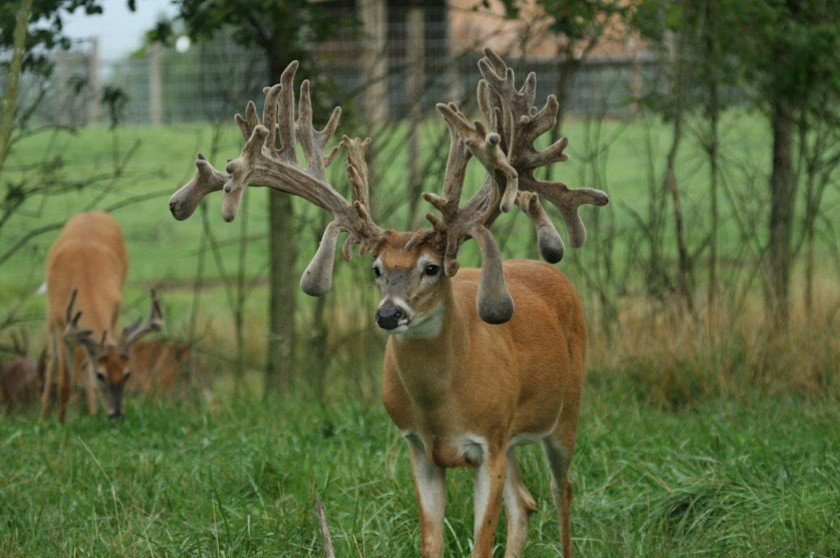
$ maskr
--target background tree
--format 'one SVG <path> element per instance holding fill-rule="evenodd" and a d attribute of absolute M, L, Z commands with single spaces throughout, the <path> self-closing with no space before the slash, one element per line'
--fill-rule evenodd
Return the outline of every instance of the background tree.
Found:
<path fill-rule="evenodd" d="M 795 233 L 797 199 L 801 183 L 805 182 L 805 240 L 811 234 L 825 186 L 837 164 L 834 152 L 826 143 L 832 136 L 825 127 L 818 138 L 814 137 L 815 124 L 838 121 L 837 93 L 840 88 L 840 6 L 835 2 L 801 0 L 680 0 L 646 0 L 638 5 L 634 15 L 634 23 L 646 39 L 667 49 L 671 44 L 674 71 L 669 74 L 661 101 L 670 97 L 678 103 L 658 103 L 663 115 L 677 122 L 683 109 L 701 114 L 706 123 L 701 143 L 708 156 L 710 172 L 710 209 L 712 220 L 709 231 L 710 261 L 708 299 L 712 302 L 717 276 L 717 189 L 719 177 L 719 119 L 724 106 L 720 98 L 721 88 L 737 84 L 750 95 L 755 105 L 767 118 L 771 140 L 767 197 L 769 208 L 766 219 L 763 272 L 768 317 L 778 325 L 786 325 L 789 317 L 791 276 L 797 254 Z"/>
<path fill-rule="evenodd" d="M 833 118 L 837 122 L 837 93 L 840 89 L 840 3 L 820 0 L 754 0 L 744 3 L 736 12 L 738 27 L 748 31 L 733 37 L 736 44 L 722 50 L 730 53 L 742 63 L 747 77 L 758 93 L 757 104 L 768 118 L 772 136 L 772 166 L 768 185 L 770 206 L 765 265 L 765 286 L 768 310 L 776 325 L 786 325 L 789 316 L 791 274 L 795 260 L 794 235 L 796 200 L 800 182 L 796 166 L 797 128 L 809 121 L 808 115 Z M 833 97 L 833 103 L 825 104 L 826 96 Z"/>
<path fill-rule="evenodd" d="M 329 39 L 342 21 L 332 16 L 320 4 L 306 0 L 269 0 L 258 3 L 241 0 L 174 0 L 180 19 L 189 35 L 197 39 L 209 39 L 227 31 L 239 45 L 257 48 L 265 54 L 265 80 L 267 85 L 279 82 L 282 71 L 295 58 L 305 64 L 310 60 L 312 47 Z M 291 197 L 272 190 L 269 194 L 269 276 L 270 308 L 265 393 L 284 390 L 289 386 L 294 376 L 295 364 L 294 352 L 295 306 L 298 279 L 296 270 L 297 250 L 295 242 L 294 213 Z M 171 29 L 158 25 L 159 33 L 162 39 Z"/>

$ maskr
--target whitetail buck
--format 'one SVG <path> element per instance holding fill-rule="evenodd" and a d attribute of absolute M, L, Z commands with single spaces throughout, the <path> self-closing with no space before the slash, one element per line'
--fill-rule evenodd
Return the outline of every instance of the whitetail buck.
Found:
<path fill-rule="evenodd" d="M 122 414 L 122 395 L 130 373 L 128 366 L 129 353 L 132 343 L 147 333 L 160 330 L 162 326 L 162 313 L 153 291 L 151 312 L 145 323 L 136 322 L 117 336 L 117 331 L 123 287 L 128 269 L 128 258 L 119 224 L 113 217 L 100 211 L 78 214 L 66 223 L 48 254 L 46 264 L 48 348 L 43 392 L 41 402 L 41 418 L 45 418 L 50 406 L 50 393 L 57 376 L 59 419 L 63 424 L 71 386 L 70 367 L 80 367 L 83 354 L 85 363 L 84 380 L 90 414 L 96 414 L 96 392 L 101 396 L 109 418 L 119 418 Z M 74 347 L 82 349 L 77 357 Z"/>
<path fill-rule="evenodd" d="M 375 314 L 379 326 L 390 332 L 384 363 L 383 398 L 387 411 L 407 440 L 421 519 L 423 556 L 442 556 L 444 549 L 445 468 L 465 465 L 475 469 L 474 557 L 490 557 L 502 502 L 507 510 L 507 557 L 522 555 L 528 517 L 536 505 L 518 473 L 514 446 L 541 441 L 553 476 L 553 494 L 559 511 L 564 556 L 571 557 L 569 506 L 572 489 L 567 475 L 574 447 L 584 373 L 586 333 L 580 302 L 567 278 L 547 264 L 523 260 L 504 262 L 489 228 L 500 214 L 517 205 L 535 222 L 542 256 L 551 263 L 560 261 L 565 247 L 538 198 L 550 200 L 561 212 L 574 247 L 582 245 L 586 232 L 576 210 L 582 204 L 605 205 L 609 200 L 603 192 L 589 189 L 570 190 L 564 184 L 537 180 L 533 170 L 565 159 L 566 138 L 540 151 L 533 146 L 536 139 L 555 125 L 558 103 L 552 95 L 541 109 L 535 108 L 536 76 L 531 72 L 517 91 L 512 70 L 489 48 L 479 63 L 478 104 L 488 124 L 469 121 L 453 103 L 436 105 L 450 129 L 451 141 L 442 195 L 423 195 L 443 216 L 426 215 L 433 228 L 409 232 L 395 232 L 377 227 L 368 211 L 368 171 L 364 156 L 369 140 L 342 138 L 353 201 L 349 203 L 327 182 L 324 169 L 334 158 L 338 148 L 326 153 L 325 146 L 337 125 L 340 111 L 336 108 L 323 131 L 313 129 L 309 82 L 302 82 L 298 116 L 295 121 L 293 81 L 298 63 L 289 64 L 279 83 L 268 89 L 261 123 L 252 102 L 236 121 L 246 141 L 243 151 L 220 173 L 199 154 L 196 176 L 169 199 L 173 216 L 184 220 L 207 193 L 223 189 L 222 210 L 225 221 L 234 219 L 246 186 L 266 186 L 302 197 L 333 214 L 316 254 L 301 278 L 301 288 L 310 295 L 323 295 L 330 289 L 335 249 L 340 232 L 349 233 L 342 254 L 349 260 L 354 244 L 373 256 L 372 274 L 383 295 Z M 487 169 L 487 176 L 477 193 L 462 205 L 460 201 L 468 161 L 473 155 Z M 458 270 L 457 255 L 461 244 L 471 237 L 478 242 L 483 268 Z M 307 163 L 298 163 L 295 143 L 300 144 Z"/>

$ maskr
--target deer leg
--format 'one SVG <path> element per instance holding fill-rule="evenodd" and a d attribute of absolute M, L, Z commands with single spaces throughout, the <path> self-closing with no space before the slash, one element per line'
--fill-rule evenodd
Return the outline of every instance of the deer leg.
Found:
<path fill-rule="evenodd" d="M 71 380 L 69 372 L 69 366 L 68 359 L 72 353 L 66 346 L 62 340 L 57 340 L 57 344 L 60 348 L 57 360 L 58 386 L 59 421 L 63 424 L 65 422 L 66 408 L 69 397 Z"/>
<path fill-rule="evenodd" d="M 487 452 L 484 459 L 475 472 L 474 489 L 475 493 L 474 498 L 475 513 L 474 520 L 474 531 L 475 541 L 472 558 L 492 558 L 493 545 L 501 507 L 505 482 L 507 464 L 506 453 L 501 450 L 492 450 Z"/>
<path fill-rule="evenodd" d="M 507 519 L 507 541 L 505 558 L 520 558 L 526 537 L 529 516 L 536 510 L 536 503 L 521 478 L 516 460 L 514 448 L 510 448 L 507 453 L 507 473 L 504 488 L 504 502 Z"/>
<path fill-rule="evenodd" d="M 75 368 L 82 371 L 82 380 L 85 390 L 89 414 L 93 417 L 97 411 L 96 388 L 95 383 L 96 381 L 95 364 L 91 356 L 85 351 L 83 358 L 79 359 L 75 359 Z"/>
<path fill-rule="evenodd" d="M 438 558 L 443 556 L 443 539 L 444 517 L 446 502 L 445 469 L 434 464 L 428 457 L 425 452 L 422 441 L 409 435 L 408 440 L 411 469 L 420 513 L 422 542 L 421 547 L 421 557 L 426 558 Z"/>
<path fill-rule="evenodd" d="M 571 428 L 564 428 L 564 421 L 565 417 L 561 417 L 561 422 L 557 429 L 543 441 L 543 447 L 552 476 L 552 491 L 558 512 L 560 522 L 563 553 L 563 558 L 572 558 L 572 547 L 570 529 L 570 504 L 572 496 L 572 484 L 568 477 L 568 473 L 575 442 L 575 430 Z M 574 425 L 578 416 L 574 415 Z"/>
<path fill-rule="evenodd" d="M 44 367 L 44 382 L 41 400 L 40 420 L 45 420 L 49 411 L 52 388 L 55 381 L 55 370 L 57 361 L 61 356 L 57 347 L 58 343 L 54 333 L 50 333 L 47 346 Z"/>

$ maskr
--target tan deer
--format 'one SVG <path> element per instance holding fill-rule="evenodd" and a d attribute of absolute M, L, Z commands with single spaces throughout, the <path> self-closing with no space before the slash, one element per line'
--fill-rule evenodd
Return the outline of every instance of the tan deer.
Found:
<path fill-rule="evenodd" d="M 298 116 L 295 121 L 293 81 L 298 63 L 289 64 L 279 84 L 268 89 L 261 124 L 252 102 L 236 121 L 246 141 L 243 151 L 220 173 L 199 154 L 196 176 L 170 198 L 170 209 L 177 219 L 187 218 L 206 194 L 221 189 L 223 218 L 230 222 L 236 215 L 245 187 L 263 185 L 304 198 L 334 215 L 300 283 L 305 293 L 322 296 L 330 289 L 335 249 L 340 232 L 349 233 L 342 252 L 347 260 L 355 244 L 373 257 L 372 274 L 383 295 L 375 314 L 378 325 L 390 333 L 384 362 L 383 399 L 385 408 L 407 440 L 421 520 L 423 557 L 442 556 L 444 548 L 445 469 L 465 465 L 475 469 L 474 557 L 490 557 L 501 506 L 505 504 L 508 530 L 506 557 L 521 556 L 528 518 L 536 506 L 517 469 L 514 446 L 541 441 L 553 476 L 553 494 L 559 511 L 564 556 L 571 557 L 569 506 L 572 490 L 568 472 L 574 446 L 584 374 L 586 332 L 580 301 L 567 278 L 547 264 L 525 260 L 503 261 L 489 228 L 500 214 L 517 205 L 535 222 L 541 255 L 552 264 L 562 258 L 565 246 L 538 199 L 542 196 L 559 208 L 575 248 L 584 243 L 585 230 L 576 210 L 582 204 L 605 205 L 609 200 L 603 192 L 589 189 L 570 190 L 563 184 L 535 179 L 534 169 L 565 159 L 566 138 L 540 151 L 533 146 L 536 139 L 555 125 L 558 105 L 553 95 L 540 110 L 533 105 L 537 78 L 531 72 L 520 89 L 516 89 L 513 71 L 489 48 L 479 63 L 478 103 L 487 123 L 469 122 L 453 103 L 436 105 L 450 129 L 451 141 L 442 195 L 423 195 L 443 216 L 427 215 L 433 228 L 410 232 L 395 232 L 377 227 L 368 211 L 368 172 L 364 156 L 369 140 L 342 138 L 353 202 L 346 201 L 326 180 L 324 168 L 335 158 L 337 148 L 327 153 L 324 147 L 337 126 L 340 110 L 336 109 L 323 131 L 314 130 L 308 81 L 302 82 Z M 475 195 L 461 205 L 460 199 L 468 161 L 474 156 L 487 169 L 487 177 Z M 459 269 L 456 260 L 460 245 L 471 237 L 477 241 L 483 264 L 482 269 Z M 302 166 L 296 157 L 296 143 L 300 143 L 306 162 Z"/>
<path fill-rule="evenodd" d="M 52 389 L 57 379 L 59 419 L 63 424 L 71 387 L 70 368 L 85 365 L 84 380 L 90 414 L 96 414 L 96 393 L 101 396 L 109 418 L 119 418 L 122 414 L 122 395 L 130 373 L 128 366 L 130 348 L 135 341 L 147 333 L 160 330 L 162 326 L 162 312 L 153 290 L 151 313 L 144 324 L 139 320 L 116 336 L 123 288 L 128 268 L 128 257 L 119 223 L 108 214 L 100 212 L 86 212 L 73 217 L 66 223 L 48 254 L 46 262 L 48 349 L 41 405 L 41 419 L 45 418 L 49 409 Z M 81 348 L 81 353 L 77 355 L 74 347 Z"/>

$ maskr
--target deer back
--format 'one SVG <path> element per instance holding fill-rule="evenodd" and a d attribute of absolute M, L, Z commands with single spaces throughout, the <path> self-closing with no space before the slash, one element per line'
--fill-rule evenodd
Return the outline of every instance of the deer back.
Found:
<path fill-rule="evenodd" d="M 65 311 L 73 290 L 78 289 L 76 308 L 82 311 L 79 323 L 80 327 L 91 329 L 95 338 L 100 339 L 102 334 L 106 331 L 107 341 L 111 342 L 115 336 L 123 288 L 128 270 L 128 257 L 120 227 L 116 219 L 103 212 L 88 212 L 77 215 L 67 222 L 48 253 L 46 265 L 46 277 L 48 301 L 48 319 L 50 329 L 65 327 Z"/>

